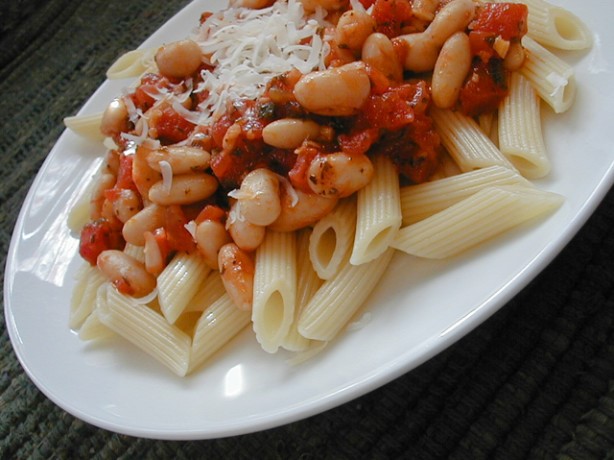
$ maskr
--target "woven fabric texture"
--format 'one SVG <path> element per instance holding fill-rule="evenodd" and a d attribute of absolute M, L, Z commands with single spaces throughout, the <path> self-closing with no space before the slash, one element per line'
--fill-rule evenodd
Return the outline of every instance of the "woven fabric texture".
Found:
<path fill-rule="evenodd" d="M 134 438 L 99 429 L 67 414 L 44 396 L 23 372 L 10 345 L 3 314 L 0 341 L 0 458 L 59 458 L 130 459 L 134 458 L 281 459 L 426 459 L 443 458 L 466 459 L 496 458 L 599 459 L 614 456 L 614 192 L 609 194 L 581 231 L 541 275 L 496 314 L 456 344 L 418 368 L 367 395 L 317 416 L 266 431 L 216 440 L 173 442 Z M 105 69 L 123 52 L 134 48 L 188 2 L 181 0 L 160 2 L 115 0 L 79 2 L 63 0 L 4 2 L 0 7 L 0 213 L 0 264 L 4 270 L 12 230 L 27 192 L 44 159 L 63 130 L 62 117 L 73 114 L 103 81 Z"/>

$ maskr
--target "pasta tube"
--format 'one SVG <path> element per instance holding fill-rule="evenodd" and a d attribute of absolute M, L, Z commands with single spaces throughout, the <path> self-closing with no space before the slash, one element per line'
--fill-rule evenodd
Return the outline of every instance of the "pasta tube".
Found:
<path fill-rule="evenodd" d="M 374 177 L 368 185 L 358 191 L 356 230 L 350 263 L 354 265 L 358 265 L 367 262 L 376 258 L 386 250 L 400 227 L 402 221 L 399 194 L 399 178 L 397 169 L 388 157 L 378 155 L 373 160 L 375 171 Z"/>
<path fill-rule="evenodd" d="M 482 189 L 490 186 L 501 185 L 514 185 L 532 187 L 532 183 L 523 177 L 517 172 L 501 166 L 492 166 L 490 167 L 476 170 L 425 183 L 406 186 L 401 189 L 400 198 L 403 220 L 403 225 L 406 226 L 424 219 L 445 209 L 472 195 Z"/>
<path fill-rule="evenodd" d="M 322 279 L 330 279 L 336 274 L 347 254 L 353 245 L 356 226 L 356 199 L 352 196 L 340 201 L 332 212 L 328 214 L 315 224 L 309 240 L 308 251 L 309 259 L 317 275 Z"/>
<path fill-rule="evenodd" d="M 185 309 L 196 293 L 200 285 L 210 272 L 210 268 L 198 253 L 178 253 L 165 268 L 160 274 L 157 279 L 158 297 L 159 304 L 164 316 L 170 324 L 173 324 L 179 316 Z"/>
<path fill-rule="evenodd" d="M 108 327 L 166 366 L 179 376 L 185 376 L 188 370 L 191 345 L 191 338 L 175 326 L 171 325 L 159 314 L 147 306 L 136 302 L 133 298 L 121 295 L 109 285 L 107 289 L 107 302 L 99 302 L 97 310 L 101 321 Z"/>
<path fill-rule="evenodd" d="M 454 205 L 420 222 L 402 228 L 393 242 L 392 247 L 416 256 L 435 259 L 440 259 L 453 256 L 528 220 L 552 211 L 560 206 L 563 200 L 560 195 L 532 188 L 513 186 L 498 186 L 485 188 Z"/>
<path fill-rule="evenodd" d="M 431 114 L 436 128 L 441 137 L 442 143 L 463 172 L 495 165 L 504 166 L 514 170 L 513 166 L 497 148 L 488 136 L 484 134 L 476 122 L 470 117 L 456 111 L 439 109 L 432 107 Z"/>
<path fill-rule="evenodd" d="M 378 283 L 389 263 L 394 252 L 392 249 L 388 249 L 381 255 L 372 261 L 359 265 L 346 264 L 333 279 L 325 281 L 305 308 L 300 316 L 298 329 L 300 334 L 309 339 L 324 341 L 331 341 L 348 322 L 367 298 Z"/>
<path fill-rule="evenodd" d="M 292 324 L 295 309 L 297 276 L 296 271 L 296 235 L 292 232 L 282 232 L 268 231 L 263 242 L 256 251 L 256 258 L 253 289 L 252 323 L 257 340 L 265 351 L 272 353 L 277 351 Z"/>
<path fill-rule="evenodd" d="M 249 324 L 250 320 L 250 312 L 238 309 L 228 295 L 224 293 L 206 309 L 203 312 L 196 324 L 193 337 L 191 350 L 191 358 L 189 368 L 189 373 L 199 367 L 210 357 L 227 343 Z"/>
<path fill-rule="evenodd" d="M 547 155 L 541 128 L 540 101 L 532 86 L 525 77 L 518 73 L 512 73 L 509 83 L 509 93 L 502 103 L 499 109 L 499 147 L 501 151 L 516 167 L 523 176 L 532 179 L 543 177 L 550 171 L 550 161 Z"/>

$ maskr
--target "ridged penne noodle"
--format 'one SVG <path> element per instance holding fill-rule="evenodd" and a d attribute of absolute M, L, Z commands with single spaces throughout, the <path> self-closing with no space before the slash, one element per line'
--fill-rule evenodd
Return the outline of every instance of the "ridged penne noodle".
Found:
<path fill-rule="evenodd" d="M 314 340 L 329 341 L 336 337 L 364 302 L 376 286 L 388 265 L 394 252 L 392 249 L 388 249 L 381 255 L 372 261 L 359 265 L 345 264 L 335 278 L 325 281 L 304 309 L 300 317 L 298 330 L 301 335 Z"/>
<path fill-rule="evenodd" d="M 84 264 L 79 270 L 76 276 L 76 284 L 72 292 L 69 316 L 69 327 L 72 329 L 78 329 L 95 307 L 96 297 L 98 288 L 107 281 L 103 274 L 94 266 Z"/>
<path fill-rule="evenodd" d="M 513 169 L 513 166 L 497 148 L 487 135 L 483 133 L 479 126 L 472 118 L 457 111 L 438 109 L 432 106 L 431 115 L 444 146 L 463 172 L 495 165 L 500 165 Z"/>
<path fill-rule="evenodd" d="M 100 141 L 104 141 L 104 135 L 99 131 L 103 113 L 101 112 L 92 114 L 86 115 L 78 115 L 66 117 L 63 120 L 66 127 L 76 134 L 91 140 Z"/>
<path fill-rule="evenodd" d="M 107 79 L 117 79 L 135 77 L 139 76 L 149 70 L 155 69 L 155 60 L 154 62 L 155 49 L 135 49 L 127 52 L 121 55 L 109 68 L 106 73 Z"/>
<path fill-rule="evenodd" d="M 593 40 L 591 30 L 577 16 L 564 8 L 552 4 L 543 0 L 511 0 L 515 3 L 523 3 L 527 5 L 529 13 L 527 20 L 529 36 L 543 45 L 565 50 L 579 50 L 589 48 L 592 44 Z M 495 0 L 499 3 L 505 2 L 510 0 Z"/>
<path fill-rule="evenodd" d="M 356 225 L 356 198 L 352 196 L 340 201 L 332 212 L 328 214 L 315 224 L 309 240 L 308 252 L 309 258 L 314 270 L 321 279 L 329 279 L 337 273 L 347 253 L 351 250 L 354 240 Z"/>
<path fill-rule="evenodd" d="M 466 250 L 528 220 L 552 211 L 559 207 L 564 199 L 560 195 L 532 188 L 513 186 L 498 186 L 485 188 L 452 206 L 424 220 L 401 229 L 391 246 L 414 256 L 436 259 L 440 259 L 453 256 Z"/>
<path fill-rule="evenodd" d="M 189 368 L 189 372 L 191 372 L 199 367 L 218 350 L 226 344 L 250 323 L 250 311 L 238 310 L 227 294 L 223 293 L 218 299 L 205 309 L 196 324 L 192 341 L 192 345 L 191 358 Z"/>
<path fill-rule="evenodd" d="M 297 352 L 307 350 L 310 346 L 312 341 L 302 336 L 298 331 L 298 322 L 302 310 L 322 284 L 322 280 L 318 275 L 315 270 L 310 257 L 310 244 L 312 232 L 311 228 L 305 228 L 297 232 L 297 290 L 295 310 L 293 321 L 286 335 L 282 341 L 281 345 L 284 349 Z M 347 246 L 344 253 L 344 257 L 348 256 L 351 245 L 351 241 Z M 337 250 L 339 246 L 337 244 L 334 249 Z M 352 199 L 347 202 L 351 203 Z"/>
<path fill-rule="evenodd" d="M 513 185 L 527 187 L 532 187 L 531 183 L 516 171 L 500 166 L 493 166 L 476 170 L 425 183 L 401 187 L 400 200 L 404 226 L 420 221 L 437 213 L 449 207 L 487 187 L 505 185 Z"/>
<path fill-rule="evenodd" d="M 356 230 L 350 263 L 354 265 L 363 264 L 376 258 L 386 250 L 400 227 L 402 219 L 399 198 L 399 178 L 397 169 L 388 157 L 377 155 L 373 160 L 375 173 L 370 183 L 357 192 L 357 209 Z"/>
<path fill-rule="evenodd" d="M 567 63 L 535 41 L 526 35 L 521 42 L 527 51 L 525 61 L 520 71 L 529 81 L 539 96 L 557 113 L 565 112 L 572 104 L 575 97 L 576 87 L 573 68 Z"/>
<path fill-rule="evenodd" d="M 184 310 L 184 313 L 195 311 L 203 311 L 211 305 L 215 301 L 225 293 L 225 290 L 219 271 L 212 271 L 202 283 L 198 290 L 187 306 Z"/>
<path fill-rule="evenodd" d="M 107 290 L 107 301 L 99 304 L 97 309 L 100 319 L 105 325 L 166 366 L 176 374 L 180 376 L 185 376 L 188 370 L 191 348 L 191 341 L 190 337 L 174 325 L 168 323 L 164 317 L 147 306 L 136 302 L 130 297 L 122 295 L 110 286 Z"/>
<path fill-rule="evenodd" d="M 174 323 L 187 306 L 198 290 L 199 286 L 205 279 L 210 271 L 209 267 L 201 256 L 196 252 L 192 253 L 178 253 L 170 262 L 160 274 L 157 279 L 158 297 L 159 304 L 164 316 L 170 324 Z"/>
<path fill-rule="evenodd" d="M 98 288 L 96 297 L 95 306 L 93 310 L 80 327 L 78 335 L 80 339 L 86 341 L 101 340 L 115 335 L 115 332 L 105 325 L 100 319 L 98 312 L 98 305 L 107 301 L 107 291 L 109 288 L 109 283 L 104 283 Z"/>
<path fill-rule="evenodd" d="M 79 233 L 85 224 L 89 221 L 90 217 L 90 208 L 89 193 L 85 193 L 75 204 L 70 210 L 68 216 L 67 221 L 67 225 L 71 232 Z M 91 189 L 88 189 L 89 192 Z"/>
<path fill-rule="evenodd" d="M 257 339 L 263 349 L 270 353 L 276 352 L 287 333 L 293 321 L 296 299 L 296 285 L 297 281 L 296 264 L 296 236 L 294 232 L 277 232 L 269 230 L 266 234 L 264 241 L 257 249 L 253 287 L 253 299 L 252 316 L 253 328 Z"/>
<path fill-rule="evenodd" d="M 509 93 L 500 106 L 498 115 L 499 133 L 499 147 L 501 151 L 514 165 L 522 175 L 530 179 L 535 179 L 543 177 L 550 171 L 550 162 L 542 136 L 540 102 L 538 97 L 532 86 L 525 77 L 518 73 L 512 73 L 509 82 Z"/>

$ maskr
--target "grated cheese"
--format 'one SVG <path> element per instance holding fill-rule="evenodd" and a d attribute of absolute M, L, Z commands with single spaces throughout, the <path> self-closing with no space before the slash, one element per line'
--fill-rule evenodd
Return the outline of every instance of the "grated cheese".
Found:
<path fill-rule="evenodd" d="M 245 98 L 254 99 L 261 95 L 270 79 L 295 68 L 304 73 L 324 68 L 324 59 L 328 51 L 328 46 L 321 37 L 322 28 L 330 25 L 324 20 L 326 12 L 318 9 L 312 16 L 307 17 L 300 2 L 296 0 L 288 0 L 288 2 L 277 2 L 270 7 L 257 10 L 242 8 L 231 8 L 212 15 L 200 26 L 192 38 L 199 44 L 208 62 L 215 69 L 202 71 L 203 81 L 194 92 L 207 92 L 208 96 L 199 106 L 202 121 L 221 115 L 229 102 L 237 98 Z"/>

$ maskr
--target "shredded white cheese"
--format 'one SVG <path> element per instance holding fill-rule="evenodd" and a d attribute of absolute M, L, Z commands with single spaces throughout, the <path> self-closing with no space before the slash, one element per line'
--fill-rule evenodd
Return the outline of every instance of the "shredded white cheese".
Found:
<path fill-rule="evenodd" d="M 286 2 L 276 2 L 273 6 L 257 10 L 242 8 L 231 8 L 212 15 L 202 24 L 192 38 L 199 44 L 205 56 L 214 69 L 203 71 L 203 82 L 196 88 L 196 92 L 206 91 L 208 96 L 199 106 L 203 118 L 222 115 L 228 102 L 240 97 L 255 99 L 261 94 L 270 79 L 295 68 L 304 73 L 323 68 L 327 47 L 321 37 L 322 28 L 329 25 L 324 19 L 326 13 L 321 9 L 313 15 L 306 18 L 301 2 L 295 0 Z"/>
<path fill-rule="evenodd" d="M 163 190 L 166 194 L 170 194 L 172 188 L 173 176 L 173 172 L 171 164 L 167 160 L 163 160 L 158 162 L 160 170 L 162 177 L 162 182 Z"/>

